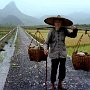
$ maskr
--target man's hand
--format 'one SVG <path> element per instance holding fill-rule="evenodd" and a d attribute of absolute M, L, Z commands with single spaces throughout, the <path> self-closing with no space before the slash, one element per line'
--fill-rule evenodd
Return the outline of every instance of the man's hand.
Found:
<path fill-rule="evenodd" d="M 77 28 L 76 26 L 72 25 L 71 28 L 71 30 L 73 30 Z"/>
<path fill-rule="evenodd" d="M 44 50 L 44 54 L 47 55 L 48 55 L 48 50 L 46 50 L 48 49 Z"/>

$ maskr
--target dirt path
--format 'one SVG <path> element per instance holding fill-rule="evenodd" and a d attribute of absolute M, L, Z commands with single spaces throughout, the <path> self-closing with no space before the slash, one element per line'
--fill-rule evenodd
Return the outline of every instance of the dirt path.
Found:
<path fill-rule="evenodd" d="M 18 28 L 18 37 L 16 45 L 16 49 L 14 54 L 11 60 L 11 64 L 8 75 L 6 81 L 4 88 L 4 90 L 45 90 L 45 62 L 40 62 L 40 63 L 29 61 L 29 59 L 27 51 L 27 46 L 29 45 L 31 38 L 30 40 L 30 36 L 29 39 L 27 35 L 22 29 L 23 28 Z M 65 87 L 69 90 L 90 90 L 90 72 L 80 71 L 75 71 L 72 66 L 71 59 L 69 58 L 67 58 L 66 66 L 67 70 L 67 74 L 64 82 L 63 83 Z M 48 58 L 48 81 L 47 83 L 49 88 L 50 82 L 50 61 Z"/>

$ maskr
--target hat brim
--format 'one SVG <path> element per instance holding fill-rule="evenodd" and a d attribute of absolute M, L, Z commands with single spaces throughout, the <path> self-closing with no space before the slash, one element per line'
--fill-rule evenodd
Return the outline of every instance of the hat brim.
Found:
<path fill-rule="evenodd" d="M 43 21 L 46 23 L 50 25 L 54 26 L 54 20 L 58 20 L 62 21 L 62 26 L 69 26 L 73 25 L 73 22 L 71 20 L 64 18 L 52 17 L 48 17 L 50 18 L 47 18 Z"/>

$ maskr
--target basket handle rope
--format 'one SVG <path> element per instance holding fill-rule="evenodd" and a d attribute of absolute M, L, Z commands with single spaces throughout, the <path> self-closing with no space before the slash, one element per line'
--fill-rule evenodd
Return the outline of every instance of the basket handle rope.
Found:
<path fill-rule="evenodd" d="M 30 47 L 34 39 L 32 37 L 29 47 Z M 37 33 L 38 32 L 35 32 L 35 37 Z M 37 39 L 36 42 L 37 44 Z"/>
<path fill-rule="evenodd" d="M 74 48 L 74 52 L 78 51 L 78 49 L 80 46 L 81 41 L 83 37 L 83 36 L 87 34 L 90 40 L 90 37 L 89 32 L 88 34 L 86 29 L 85 34 L 82 34 L 77 43 L 76 48 Z"/>
<path fill-rule="evenodd" d="M 42 39 L 45 41 L 43 36 L 39 30 L 37 28 L 37 32 L 36 30 L 35 34 L 37 46 L 39 45 L 40 47 L 40 45 L 37 41 L 37 35 L 39 32 L 39 39 L 41 34 Z M 30 47 L 34 39 L 32 37 L 32 39 L 29 46 Z"/>
<path fill-rule="evenodd" d="M 74 52 L 77 51 L 78 51 L 79 46 L 80 48 L 80 43 L 82 39 L 83 35 L 84 34 L 82 34 L 77 43 L 76 48 L 74 48 Z"/>
<path fill-rule="evenodd" d="M 41 35 L 42 39 L 45 41 L 43 36 L 39 30 L 36 31 L 40 34 L 39 35 Z M 40 37 L 41 36 L 39 36 L 39 37 Z"/>

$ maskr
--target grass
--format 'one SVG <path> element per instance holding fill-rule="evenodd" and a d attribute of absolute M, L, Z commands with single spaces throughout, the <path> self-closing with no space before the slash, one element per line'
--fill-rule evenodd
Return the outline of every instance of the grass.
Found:
<path fill-rule="evenodd" d="M 66 41 L 65 39 L 66 43 L 66 45 L 69 46 L 74 46 L 78 43 L 77 42 L 81 36 L 83 34 L 84 34 L 84 31 L 79 31 L 76 38 L 72 38 L 66 37 Z M 90 44 L 90 39 L 87 34 L 83 36 L 83 37 L 81 41 L 81 45 L 84 44 Z M 90 31 L 89 34 L 90 36 Z"/>
<path fill-rule="evenodd" d="M 45 40 L 47 36 L 49 30 L 39 30 L 41 32 L 42 36 L 39 33 L 37 33 L 37 37 L 35 36 L 35 33 L 37 30 L 26 30 L 29 34 L 32 35 L 33 37 L 36 38 L 39 42 L 44 43 Z M 44 36 L 42 37 L 42 36 Z"/>
<path fill-rule="evenodd" d="M 13 30 L 14 27 L 10 26 L 0 26 L 0 38 L 1 38 L 5 35 L 10 31 Z"/>
<path fill-rule="evenodd" d="M 84 32 L 85 31 L 79 31 L 76 38 L 72 38 L 66 37 L 65 43 L 66 41 L 66 46 L 74 46 L 78 43 L 77 42 L 81 36 Z M 81 44 L 90 44 L 90 37 L 89 39 L 88 35 L 84 35 L 82 39 Z M 47 35 L 49 31 L 50 30 L 39 30 L 42 34 L 44 38 L 45 40 L 47 36 Z M 36 31 L 37 30 L 27 30 L 28 33 L 34 35 Z M 39 37 L 39 35 L 36 36 Z M 90 35 L 90 32 L 89 33 Z"/>
<path fill-rule="evenodd" d="M 7 34 L 12 30 L 13 30 L 13 27 L 0 27 L 0 39 Z M 4 45 L 8 42 L 6 41 L 0 45 L 0 49 L 3 49 Z M 7 40 L 13 35 L 15 34 L 12 34 L 11 36 L 7 38 Z"/>
<path fill-rule="evenodd" d="M 68 56 L 69 54 L 71 56 L 75 47 L 76 46 L 78 41 L 81 36 L 81 35 L 85 33 L 85 31 L 78 31 L 77 37 L 76 38 L 72 38 L 66 37 L 65 41 L 67 49 Z M 84 35 L 81 41 L 79 51 L 90 52 L 90 39 L 87 34 L 85 35 Z M 48 34 L 49 30 L 39 30 L 43 36 L 44 38 L 44 40 L 41 40 L 43 38 L 41 37 L 38 35 L 37 35 L 38 38 L 36 39 L 40 42 L 41 41 L 42 44 L 46 38 Z M 29 30 L 25 30 L 34 37 L 36 37 L 34 35 L 37 30 L 31 30 L 27 29 Z M 90 32 L 88 32 L 89 34 L 90 36 Z M 41 38 L 39 39 L 38 40 L 39 37 Z M 69 29 L 69 31 L 70 31 L 70 30 Z"/>
<path fill-rule="evenodd" d="M 5 35 L 10 32 L 10 30 L 0 29 L 0 38 L 1 38 Z"/>
<path fill-rule="evenodd" d="M 86 52 L 90 53 L 90 45 L 89 44 L 87 45 L 80 45 L 80 48 L 79 46 L 78 51 Z M 67 47 L 67 52 L 69 56 L 71 56 L 75 48 L 76 50 L 76 47 L 69 46 L 71 47 Z"/>

